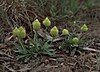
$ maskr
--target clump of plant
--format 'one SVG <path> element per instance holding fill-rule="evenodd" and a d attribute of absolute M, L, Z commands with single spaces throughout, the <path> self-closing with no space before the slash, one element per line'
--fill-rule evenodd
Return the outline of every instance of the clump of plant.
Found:
<path fill-rule="evenodd" d="M 17 27 L 13 30 L 13 34 L 16 38 L 17 36 L 18 42 L 16 46 L 17 48 L 15 51 L 18 57 L 18 59 L 20 59 L 26 61 L 30 59 L 31 57 L 35 56 L 36 57 L 38 55 L 43 54 L 51 56 L 54 55 L 54 50 L 50 48 L 51 46 L 52 40 L 49 40 L 45 35 L 45 38 L 44 39 L 40 38 L 38 33 L 41 27 L 41 24 L 37 18 L 32 24 L 33 28 L 34 36 L 32 37 L 27 36 L 29 41 L 28 40 L 28 44 L 26 44 L 24 43 L 24 39 L 22 39 L 26 37 L 26 32 L 25 27 L 24 29 L 21 25 L 18 29 Z M 58 33 L 58 31 L 54 31 L 58 28 L 54 27 L 53 27 L 50 32 L 51 36 L 56 37 Z M 46 17 L 46 18 L 43 22 L 44 25 L 48 28 L 51 24 L 50 20 Z"/>
<path fill-rule="evenodd" d="M 82 50 L 83 45 L 81 44 L 84 44 L 84 37 L 83 39 L 84 36 L 82 35 L 86 34 L 84 33 L 88 31 L 88 28 L 86 24 L 84 24 L 84 25 L 80 27 L 81 33 L 80 31 L 81 35 L 78 33 L 72 33 L 67 30 L 68 29 L 63 29 L 62 34 L 64 37 L 64 39 L 61 45 L 60 47 L 59 45 L 59 48 L 65 51 L 69 50 L 68 51 L 70 52 L 68 52 L 70 55 L 73 50 L 76 51 Z"/>
<path fill-rule="evenodd" d="M 50 25 L 51 27 L 51 22 L 48 17 L 46 17 L 43 22 L 43 24 L 46 28 L 44 32 L 45 32 L 45 37 L 43 39 L 40 37 L 38 36 L 40 36 L 38 32 L 40 31 L 41 25 L 41 24 L 37 18 L 35 21 L 33 21 L 32 25 L 34 34 L 32 35 L 35 35 L 31 37 L 26 34 L 26 31 L 24 27 L 20 26 L 19 28 L 17 27 L 16 26 L 14 30 L 13 31 L 13 36 L 17 37 L 18 41 L 17 45 L 16 43 L 17 50 L 15 50 L 16 53 L 18 57 L 18 59 L 21 59 L 25 61 L 29 60 L 30 58 L 34 56 L 37 57 L 37 55 L 42 55 L 40 54 L 44 55 L 48 55 L 50 56 L 54 55 L 55 52 L 54 49 L 51 48 L 53 40 L 54 39 L 57 37 L 59 37 L 59 31 L 57 27 L 55 26 L 52 28 L 51 29 L 49 33 L 47 30 Z M 67 50 L 69 51 L 69 55 L 70 54 L 72 50 L 78 50 L 80 49 L 80 45 L 82 41 L 82 36 L 83 35 L 79 36 L 75 33 L 68 32 L 70 31 L 67 29 L 63 29 L 62 32 L 61 36 L 64 38 L 63 42 L 61 43 L 62 45 L 58 47 L 61 49 L 66 51 Z M 80 29 L 82 33 L 84 33 L 88 31 L 88 28 L 86 24 L 84 24 Z M 28 41 L 27 45 L 26 43 L 25 45 L 24 39 L 27 35 Z"/>

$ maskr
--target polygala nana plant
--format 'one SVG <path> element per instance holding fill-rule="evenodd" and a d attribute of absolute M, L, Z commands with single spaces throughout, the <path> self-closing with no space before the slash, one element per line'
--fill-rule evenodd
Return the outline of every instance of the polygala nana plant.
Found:
<path fill-rule="evenodd" d="M 41 38 L 38 32 L 39 32 L 41 28 L 41 24 L 37 18 L 36 20 L 32 22 L 32 25 L 34 34 L 33 35 L 35 36 L 31 37 L 30 36 L 26 35 L 26 31 L 24 27 L 20 26 L 21 27 L 15 27 L 15 29 L 13 29 L 12 34 L 13 32 L 13 36 L 18 38 L 18 42 L 20 42 L 14 45 L 17 47 L 15 51 L 17 55 L 19 60 L 27 61 L 34 56 L 35 57 L 36 57 L 41 54 L 43 55 L 47 55 L 51 56 L 55 54 L 54 48 L 53 50 L 51 47 L 53 42 L 53 38 L 54 39 L 60 36 L 64 37 L 63 38 L 63 42 L 62 40 L 60 47 L 59 45 L 59 49 L 61 49 L 65 51 L 67 51 L 68 50 L 70 55 L 71 51 L 75 50 L 79 50 L 80 47 L 79 46 L 81 43 L 81 39 L 82 41 L 81 36 L 80 38 L 77 34 L 69 32 L 69 30 L 67 29 L 62 29 L 62 31 L 61 35 L 59 35 L 59 31 L 57 27 L 55 26 L 50 29 L 50 33 L 46 33 L 49 34 L 50 37 L 52 37 L 52 41 L 51 39 L 50 41 L 46 35 L 44 39 Z M 51 24 L 51 22 L 48 17 L 46 17 L 43 22 L 43 23 L 46 28 L 50 26 Z M 82 32 L 84 32 L 88 31 L 88 28 L 86 24 L 85 24 L 80 28 Z M 25 44 L 24 39 L 26 36 L 27 36 L 28 40 L 29 40 L 27 44 Z"/>
<path fill-rule="evenodd" d="M 45 24 L 45 27 L 49 27 L 51 24 L 51 22 L 47 16 L 43 22 L 44 26 Z"/>
<path fill-rule="evenodd" d="M 55 25 L 50 31 L 51 36 L 54 38 L 57 36 L 58 36 L 59 31 L 57 27 Z"/>

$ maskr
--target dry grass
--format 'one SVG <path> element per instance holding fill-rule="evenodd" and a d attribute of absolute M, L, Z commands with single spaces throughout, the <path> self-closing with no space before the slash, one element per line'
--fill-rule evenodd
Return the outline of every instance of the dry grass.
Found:
<path fill-rule="evenodd" d="M 52 71 L 56 72 L 61 71 L 59 72 L 64 72 L 63 69 L 66 72 L 69 70 L 69 72 L 81 72 L 85 70 L 87 70 L 84 72 L 95 71 L 100 72 L 99 71 L 99 56 L 98 59 L 98 71 L 97 70 L 95 64 L 96 66 L 96 57 L 95 59 L 96 53 L 91 53 L 86 52 L 86 54 L 83 54 L 80 56 L 75 57 L 75 56 L 70 57 L 65 54 L 61 54 L 58 56 L 53 58 L 45 57 L 29 60 L 31 61 L 25 64 L 22 64 L 17 61 L 17 60 L 10 57 L 8 55 L 14 56 L 15 57 L 14 53 L 12 52 L 11 43 L 12 43 L 14 39 L 13 39 L 10 41 L 6 42 L 6 38 L 7 39 L 12 35 L 11 32 L 14 27 L 23 25 L 22 26 L 26 27 L 26 30 L 29 34 L 31 29 L 31 24 L 33 20 L 34 20 L 37 18 L 41 21 L 46 17 L 48 16 L 51 20 L 53 25 L 58 24 L 59 27 L 65 27 L 65 24 L 64 26 L 61 24 L 66 23 L 70 24 L 69 23 L 75 20 L 77 21 L 78 20 L 80 24 L 85 22 L 86 23 L 94 24 L 100 21 L 100 14 L 99 16 L 100 8 L 98 7 L 99 8 L 95 7 L 90 9 L 86 8 L 87 9 L 80 9 L 84 6 L 81 5 L 77 7 L 76 8 L 76 12 L 74 15 L 71 11 L 70 13 L 70 4 L 68 4 L 67 0 L 0 0 L 0 53 L 1 51 L 6 54 L 2 54 L 1 52 L 0 57 L 0 72 L 6 72 L 10 71 L 14 72 L 14 70 L 24 70 L 24 72 L 28 71 L 31 72 L 35 72 L 35 70 L 42 72 L 48 71 L 48 72 Z M 96 28 L 94 27 L 96 25 L 93 25 L 93 27 L 90 24 L 90 28 L 92 27 L 92 31 L 91 29 L 90 32 L 91 36 L 94 28 L 95 28 L 95 33 L 98 34 L 99 32 L 98 24 Z M 5 49 L 1 49 L 1 44 L 5 45 L 7 46 L 3 48 Z M 95 1 L 96 3 L 100 3 L 96 1 L 100 1 L 100 0 L 95 0 Z M 59 57 L 60 55 L 64 55 L 60 57 Z M 26 66 L 26 67 L 23 66 L 27 65 Z"/>

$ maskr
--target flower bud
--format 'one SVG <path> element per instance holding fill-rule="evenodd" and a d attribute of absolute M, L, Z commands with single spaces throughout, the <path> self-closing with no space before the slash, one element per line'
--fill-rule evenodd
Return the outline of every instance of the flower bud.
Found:
<path fill-rule="evenodd" d="M 51 22 L 47 16 L 43 22 L 43 24 L 47 27 L 49 27 L 51 24 Z"/>
<path fill-rule="evenodd" d="M 25 38 L 26 36 L 26 31 L 22 26 L 20 27 L 19 28 L 19 33 L 18 37 L 21 38 Z"/>
<path fill-rule="evenodd" d="M 68 35 L 69 33 L 70 32 L 66 29 L 63 29 L 62 34 L 63 35 Z"/>
<path fill-rule="evenodd" d="M 81 30 L 85 32 L 88 31 L 88 28 L 86 24 L 84 24 L 81 28 Z"/>
<path fill-rule="evenodd" d="M 54 26 L 50 31 L 50 33 L 52 37 L 56 37 L 57 36 L 59 31 L 58 30 L 56 26 Z"/>
<path fill-rule="evenodd" d="M 77 45 L 79 43 L 79 39 L 76 37 L 75 36 L 72 40 L 72 44 Z"/>
<path fill-rule="evenodd" d="M 38 19 L 37 19 L 32 23 L 33 27 L 34 30 L 39 30 L 41 26 L 41 25 Z"/>
<path fill-rule="evenodd" d="M 12 33 L 13 33 L 13 36 L 17 36 L 19 34 L 19 30 L 16 26 L 15 28 Z"/>

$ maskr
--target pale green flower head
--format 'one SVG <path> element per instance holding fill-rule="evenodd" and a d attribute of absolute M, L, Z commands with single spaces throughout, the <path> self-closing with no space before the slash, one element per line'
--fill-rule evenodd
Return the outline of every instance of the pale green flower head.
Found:
<path fill-rule="evenodd" d="M 79 38 L 75 37 L 72 39 L 72 43 L 75 45 L 77 45 L 79 42 Z"/>
<path fill-rule="evenodd" d="M 32 24 L 33 26 L 34 31 L 35 30 L 39 30 L 41 26 L 41 24 L 37 18 Z"/>
<path fill-rule="evenodd" d="M 17 36 L 19 34 L 19 30 L 16 26 L 15 28 L 12 33 L 13 33 L 13 36 Z"/>
<path fill-rule="evenodd" d="M 58 31 L 59 32 L 57 27 L 55 25 L 50 31 L 50 33 L 52 37 L 56 37 L 58 35 Z"/>
<path fill-rule="evenodd" d="M 62 35 L 68 35 L 69 33 L 69 31 L 67 29 L 63 29 L 62 31 Z"/>
<path fill-rule="evenodd" d="M 26 31 L 21 25 L 19 28 L 19 33 L 18 37 L 21 38 L 25 38 L 26 36 Z"/>
<path fill-rule="evenodd" d="M 47 27 L 49 27 L 51 24 L 51 22 L 47 16 L 43 22 L 43 24 Z"/>
<path fill-rule="evenodd" d="M 84 24 L 81 28 L 81 30 L 85 32 L 88 31 L 88 28 L 86 24 Z"/>
<path fill-rule="evenodd" d="M 15 27 L 15 29 L 13 31 L 13 35 L 19 38 L 25 38 L 26 36 L 26 31 L 21 25 L 19 28 Z"/>

